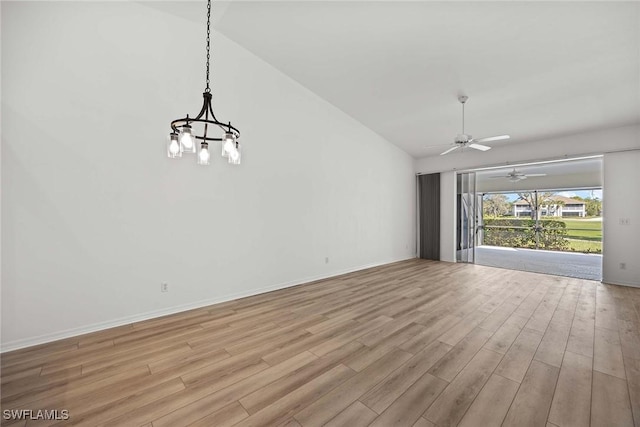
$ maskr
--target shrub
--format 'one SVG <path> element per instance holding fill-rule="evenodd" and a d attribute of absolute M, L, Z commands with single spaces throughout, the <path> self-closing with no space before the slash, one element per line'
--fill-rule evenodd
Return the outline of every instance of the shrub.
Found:
<path fill-rule="evenodd" d="M 536 231 L 536 222 L 530 219 L 485 218 L 484 240 L 484 244 L 488 245 L 521 248 L 535 248 L 551 250 L 567 250 L 569 247 L 569 241 L 564 237 L 567 235 L 566 224 L 562 221 L 548 219 L 540 220 L 538 228 Z M 494 226 L 488 228 L 485 226 Z M 536 234 L 538 235 L 536 243 Z"/>

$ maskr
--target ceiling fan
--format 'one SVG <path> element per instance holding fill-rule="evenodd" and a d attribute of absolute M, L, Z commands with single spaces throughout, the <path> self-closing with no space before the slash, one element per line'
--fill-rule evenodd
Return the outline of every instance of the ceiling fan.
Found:
<path fill-rule="evenodd" d="M 510 139 L 510 135 L 502 135 L 498 136 L 475 139 L 470 135 L 464 133 L 464 107 L 469 97 L 464 95 L 461 95 L 457 98 L 462 105 L 462 133 L 456 136 L 453 146 L 440 154 L 441 155 L 447 154 L 459 148 L 467 147 L 482 151 L 486 151 L 492 148 L 481 143 Z"/>
<path fill-rule="evenodd" d="M 513 170 L 505 175 L 500 175 L 492 176 L 488 177 L 492 179 L 499 178 L 505 178 L 512 182 L 517 182 L 521 180 L 527 179 L 529 177 L 537 177 L 544 176 L 548 175 L 543 173 L 533 174 L 527 174 L 518 171 L 514 168 Z"/>

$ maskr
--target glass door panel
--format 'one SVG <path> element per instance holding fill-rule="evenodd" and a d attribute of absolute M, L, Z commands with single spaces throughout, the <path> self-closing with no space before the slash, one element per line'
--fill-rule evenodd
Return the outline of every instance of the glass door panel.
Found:
<path fill-rule="evenodd" d="M 457 262 L 475 263 L 475 248 L 478 228 L 479 214 L 481 207 L 476 194 L 476 176 L 475 172 L 459 173 L 457 176 Z"/>

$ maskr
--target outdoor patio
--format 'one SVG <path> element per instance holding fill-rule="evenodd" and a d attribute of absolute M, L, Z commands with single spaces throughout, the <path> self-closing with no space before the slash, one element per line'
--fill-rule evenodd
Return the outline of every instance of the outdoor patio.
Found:
<path fill-rule="evenodd" d="M 602 277 L 602 254 L 592 254 L 511 248 L 491 246 L 478 246 L 475 250 L 475 263 L 481 265 L 548 274 L 600 281 Z"/>

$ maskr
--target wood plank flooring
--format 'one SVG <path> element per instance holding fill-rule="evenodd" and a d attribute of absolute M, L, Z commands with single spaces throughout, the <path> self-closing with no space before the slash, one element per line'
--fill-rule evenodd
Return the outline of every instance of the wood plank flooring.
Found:
<path fill-rule="evenodd" d="M 471 265 L 409 260 L 191 311 L 7 353 L 1 355 L 1 410 L 69 410 L 69 420 L 2 420 L 2 425 L 171 426 L 467 426 L 640 426 L 640 289 L 603 285 L 597 282 Z"/>

